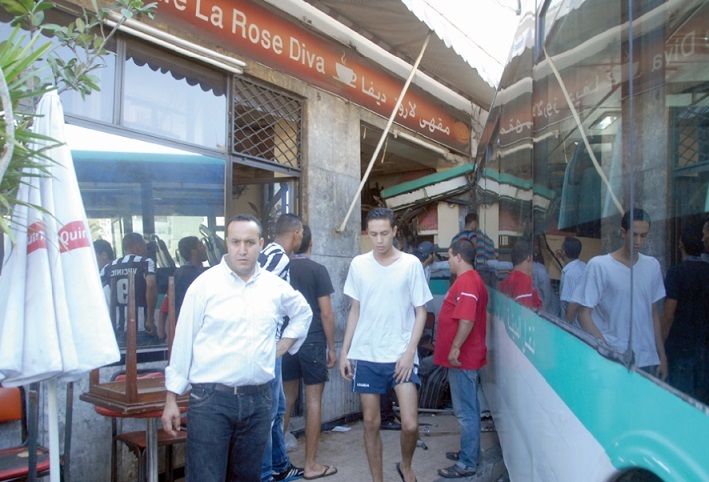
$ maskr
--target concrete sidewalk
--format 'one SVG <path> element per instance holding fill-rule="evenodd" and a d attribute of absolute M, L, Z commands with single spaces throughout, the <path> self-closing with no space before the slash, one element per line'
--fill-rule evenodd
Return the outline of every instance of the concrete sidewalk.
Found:
<path fill-rule="evenodd" d="M 437 482 L 451 480 L 486 482 L 495 482 L 508 480 L 497 435 L 494 431 L 481 433 L 482 456 L 475 477 L 455 479 L 444 479 L 437 474 L 437 469 L 450 466 L 454 463 L 445 457 L 446 452 L 459 450 L 460 436 L 460 429 L 456 418 L 451 413 L 435 414 L 422 413 L 419 417 L 422 447 L 417 447 L 414 457 L 414 468 L 419 482 Z M 319 463 L 338 467 L 338 473 L 325 479 L 332 482 L 341 481 L 364 482 L 371 480 L 363 439 L 363 425 L 361 421 L 344 425 L 351 430 L 344 432 L 328 431 L 321 434 L 317 458 Z M 400 459 L 399 431 L 382 431 L 384 481 L 400 481 L 395 465 Z M 305 439 L 300 436 L 297 447 L 288 453 L 293 463 L 301 468 L 304 464 Z M 294 425 L 300 425 L 294 420 Z"/>

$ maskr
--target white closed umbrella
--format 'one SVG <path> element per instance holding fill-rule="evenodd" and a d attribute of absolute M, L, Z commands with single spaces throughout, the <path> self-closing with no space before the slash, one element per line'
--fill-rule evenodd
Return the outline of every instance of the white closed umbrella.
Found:
<path fill-rule="evenodd" d="M 58 442 L 56 398 L 56 378 L 73 380 L 95 368 L 117 361 L 120 356 L 105 302 L 90 234 L 69 147 L 62 145 L 44 152 L 55 162 L 50 167 L 50 177 L 37 177 L 38 172 L 27 172 L 17 196 L 19 201 L 43 207 L 46 213 L 19 204 L 13 212 L 11 223 L 15 244 L 7 250 L 0 280 L 0 382 L 6 386 L 18 386 L 49 379 L 49 419 L 50 451 L 52 459 L 52 480 L 58 480 Z M 64 143 L 63 110 L 56 90 L 42 96 L 32 131 Z"/>

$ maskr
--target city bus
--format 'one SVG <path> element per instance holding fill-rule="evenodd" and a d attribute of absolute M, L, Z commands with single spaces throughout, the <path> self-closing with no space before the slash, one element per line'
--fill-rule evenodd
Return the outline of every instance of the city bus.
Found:
<path fill-rule="evenodd" d="M 531 273 L 538 292 L 549 282 L 552 296 L 559 297 L 559 284 L 565 261 L 560 252 L 566 237 L 581 241 L 581 262 L 613 252 L 622 245 L 621 217 L 632 208 L 639 208 L 649 215 L 649 230 L 640 254 L 657 260 L 663 287 L 669 269 L 685 262 L 704 262 L 681 251 L 684 230 L 695 234 L 709 218 L 709 1 L 699 0 L 539 0 L 520 3 L 519 27 L 484 129 L 476 158 L 475 200 L 482 232 L 496 240 L 497 264 L 507 266 L 515 243 L 527 242 L 544 274 Z M 678 358 L 667 349 L 670 377 L 638 366 L 630 330 L 623 348 L 592 335 L 574 318 L 568 322 L 557 302 L 532 309 L 501 293 L 499 283 L 509 271 L 498 270 L 489 278 L 488 365 L 480 377 L 493 414 L 511 481 L 628 480 L 709 481 L 709 364 L 706 298 L 675 294 L 677 306 L 695 306 L 691 325 L 675 322 L 662 337 L 684 336 L 690 364 L 676 373 L 691 373 L 691 384 L 674 372 Z M 662 328 L 667 328 L 666 297 L 659 301 L 642 292 L 647 280 L 631 269 L 625 297 L 617 301 L 635 311 L 649 298 L 656 308 Z M 610 323 L 621 323 L 621 308 L 610 311 Z M 653 325 L 653 318 L 636 321 Z M 678 332 L 692 326 L 691 333 Z M 628 236 L 637 224 L 632 221 Z"/>

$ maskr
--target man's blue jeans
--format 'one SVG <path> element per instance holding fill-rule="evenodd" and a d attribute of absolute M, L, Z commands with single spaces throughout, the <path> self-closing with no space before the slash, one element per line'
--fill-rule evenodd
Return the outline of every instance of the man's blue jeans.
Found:
<path fill-rule="evenodd" d="M 461 450 L 457 464 L 465 469 L 473 470 L 477 467 L 480 449 L 480 409 L 477 394 L 478 370 L 467 370 L 448 368 L 448 376 L 454 412 L 461 427 Z"/>
<path fill-rule="evenodd" d="M 253 454 L 264 450 L 269 434 L 270 419 L 272 402 L 271 393 L 267 387 L 255 393 L 236 395 L 213 390 L 193 387 L 187 412 L 188 424 L 186 459 L 186 480 L 190 482 L 208 482 L 243 481 L 256 482 L 260 480 L 260 464 Z"/>
<path fill-rule="evenodd" d="M 266 446 L 263 459 L 261 475 L 261 482 L 271 481 L 273 472 L 282 472 L 288 468 L 291 463 L 287 454 L 283 429 L 284 417 L 286 406 L 282 380 L 282 358 L 277 358 L 275 366 L 275 377 L 271 382 L 272 407 L 271 418 L 272 422 L 271 431 L 271 435 L 268 440 Z"/>

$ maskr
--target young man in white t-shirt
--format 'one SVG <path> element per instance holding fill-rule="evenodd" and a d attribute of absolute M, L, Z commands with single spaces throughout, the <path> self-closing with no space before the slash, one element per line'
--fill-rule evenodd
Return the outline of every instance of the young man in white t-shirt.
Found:
<path fill-rule="evenodd" d="M 418 436 L 418 388 L 420 380 L 417 374 L 417 346 L 424 327 L 427 315 L 425 304 L 432 299 L 420 261 L 414 256 L 400 251 L 392 245 L 397 231 L 393 211 L 386 208 L 374 208 L 367 216 L 368 235 L 373 245 L 373 251 L 355 257 L 351 264 L 343 292 L 353 300 L 346 326 L 339 366 L 341 375 L 353 383 L 353 391 L 359 393 L 363 413 L 365 446 L 373 482 L 383 482 L 382 445 L 380 434 L 380 396 L 393 387 L 399 401 L 401 424 L 401 463 L 396 464 L 397 471 L 404 482 L 417 480 L 411 464 Z"/>
<path fill-rule="evenodd" d="M 643 209 L 634 208 L 633 212 L 632 234 L 630 228 L 630 210 L 622 218 L 620 232 L 624 242 L 622 247 L 610 254 L 593 257 L 589 262 L 571 301 L 579 304 L 578 319 L 583 329 L 617 349 L 623 351 L 627 348 L 632 325 L 632 347 L 636 365 L 664 379 L 667 375 L 667 363 L 661 333 L 661 320 L 657 304 L 666 296 L 659 262 L 654 258 L 639 253 L 646 241 L 650 228 L 650 217 Z M 631 261 L 631 242 L 633 248 Z M 631 285 L 631 267 L 633 274 Z M 632 303 L 632 321 L 631 316 L 631 299 Z"/>

